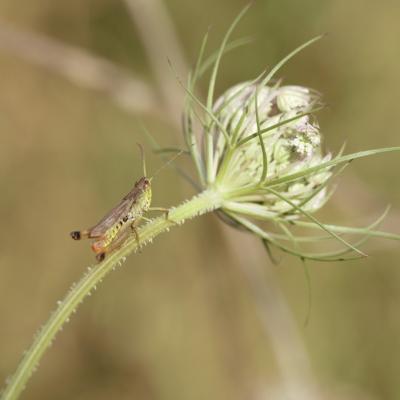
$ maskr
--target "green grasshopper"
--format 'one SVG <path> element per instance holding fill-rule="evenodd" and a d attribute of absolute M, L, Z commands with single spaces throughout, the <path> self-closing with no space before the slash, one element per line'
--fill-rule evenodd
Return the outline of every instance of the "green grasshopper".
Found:
<path fill-rule="evenodd" d="M 137 241 L 140 246 L 139 236 L 136 227 L 141 219 L 145 219 L 144 214 L 148 211 L 163 211 L 168 219 L 168 209 L 159 207 L 150 207 L 152 196 L 151 181 L 156 174 L 169 163 L 173 161 L 175 157 L 170 160 L 161 167 L 151 178 L 147 178 L 145 159 L 142 146 L 138 145 L 140 149 L 143 167 L 144 176 L 137 181 L 131 191 L 108 213 L 95 225 L 91 228 L 79 231 L 72 231 L 70 234 L 74 240 L 79 240 L 83 238 L 95 239 L 91 247 L 96 255 L 96 259 L 100 262 L 105 259 L 107 253 L 109 253 L 122 245 L 131 232 L 134 232 Z"/>

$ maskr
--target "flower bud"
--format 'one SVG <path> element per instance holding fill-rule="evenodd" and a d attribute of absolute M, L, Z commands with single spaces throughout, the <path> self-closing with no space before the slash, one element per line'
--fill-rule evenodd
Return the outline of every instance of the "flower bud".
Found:
<path fill-rule="evenodd" d="M 321 136 L 319 126 L 311 112 L 319 100 L 318 94 L 302 86 L 278 86 L 271 87 L 248 82 L 244 82 L 229 89 L 214 103 L 213 112 L 218 121 L 206 135 L 211 133 L 215 144 L 213 150 L 213 183 L 219 192 L 223 193 L 227 200 L 228 208 L 240 209 L 237 203 L 255 204 L 257 209 L 264 208 L 266 216 L 288 212 L 292 216 L 299 213 L 292 205 L 302 205 L 303 210 L 314 211 L 322 206 L 327 196 L 325 185 L 331 174 L 329 169 L 307 175 L 301 179 L 281 184 L 273 189 L 281 194 L 279 198 L 269 190 L 271 182 L 316 165 L 330 159 L 330 155 L 324 156 L 321 147 Z"/>

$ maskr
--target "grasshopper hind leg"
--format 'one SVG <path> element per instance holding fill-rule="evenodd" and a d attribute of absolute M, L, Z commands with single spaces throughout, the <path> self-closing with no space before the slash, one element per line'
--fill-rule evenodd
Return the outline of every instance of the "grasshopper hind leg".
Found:
<path fill-rule="evenodd" d="M 71 235 L 72 239 L 76 240 L 80 240 L 81 238 L 81 232 L 79 231 L 74 231 L 70 232 L 70 237 Z"/>
<path fill-rule="evenodd" d="M 96 260 L 101 263 L 107 256 L 115 250 L 120 248 L 126 241 L 131 234 L 131 230 L 133 232 L 138 243 L 139 251 L 140 249 L 139 235 L 133 222 L 130 227 L 120 232 L 116 238 L 108 245 L 104 246 L 104 241 L 102 240 L 97 241 L 92 244 L 92 249 L 96 254 Z"/>
<path fill-rule="evenodd" d="M 89 230 L 84 230 L 80 231 L 74 231 L 70 232 L 70 236 L 75 240 L 80 240 L 84 238 L 89 238 L 90 232 Z"/>
<path fill-rule="evenodd" d="M 75 240 L 79 240 L 89 238 L 97 239 L 102 237 L 101 236 L 100 234 L 95 234 L 93 233 L 93 229 L 84 229 L 86 230 L 77 231 L 79 230 L 70 232 L 70 236 Z"/>
<path fill-rule="evenodd" d="M 98 262 L 102 262 L 106 257 L 107 252 L 102 252 L 98 254 L 97 253 L 96 257 L 95 257 Z"/>

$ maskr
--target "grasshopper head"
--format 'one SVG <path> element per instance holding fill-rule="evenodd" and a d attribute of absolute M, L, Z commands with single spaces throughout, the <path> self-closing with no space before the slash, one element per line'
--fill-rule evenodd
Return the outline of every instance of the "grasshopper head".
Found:
<path fill-rule="evenodd" d="M 151 179 L 144 176 L 135 183 L 135 188 L 137 191 L 136 195 L 133 209 L 130 211 L 137 215 L 140 216 L 149 209 L 151 201 L 152 196 L 151 183 Z"/>
<path fill-rule="evenodd" d="M 142 177 L 142 178 L 138 180 L 135 184 L 135 187 L 143 191 L 146 191 L 151 185 L 150 179 L 146 177 Z"/>

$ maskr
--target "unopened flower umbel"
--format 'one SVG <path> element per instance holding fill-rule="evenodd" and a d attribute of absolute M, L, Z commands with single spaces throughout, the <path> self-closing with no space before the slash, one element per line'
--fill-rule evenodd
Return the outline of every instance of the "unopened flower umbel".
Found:
<path fill-rule="evenodd" d="M 256 216 L 274 216 L 285 212 L 288 219 L 300 213 L 290 203 L 268 191 L 270 181 L 331 159 L 331 155 L 323 156 L 321 145 L 321 135 L 315 116 L 310 114 L 319 101 L 318 95 L 306 88 L 297 86 L 260 86 L 250 82 L 239 84 L 228 90 L 216 101 L 213 110 L 221 125 L 212 129 L 215 145 L 213 156 L 213 174 L 208 177 L 217 190 L 228 197 L 224 205 L 225 210 Z M 286 198 L 297 205 L 301 204 L 306 211 L 315 211 L 323 205 L 326 198 L 326 182 L 331 175 L 330 169 L 305 176 L 303 180 L 282 184 L 275 188 Z M 223 128 L 226 134 L 221 133 Z"/>
<path fill-rule="evenodd" d="M 328 198 L 327 183 L 332 174 L 331 154 L 323 155 L 321 133 L 313 111 L 320 106 L 319 94 L 305 87 L 295 86 L 267 85 L 270 76 L 263 80 L 260 78 L 253 82 L 244 82 L 229 89 L 215 101 L 211 109 L 206 111 L 203 133 L 204 150 L 201 157 L 192 147 L 192 156 L 200 167 L 198 171 L 205 188 L 217 194 L 221 199 L 219 210 L 226 214 L 233 223 L 243 226 L 263 239 L 288 252 L 307 258 L 306 254 L 295 251 L 280 243 L 279 235 L 262 230 L 253 220 L 263 220 L 275 222 L 287 236 L 289 229 L 285 224 L 295 221 L 301 216 L 307 216 L 321 228 L 352 250 L 363 254 L 339 236 L 326 228 L 309 214 L 321 208 Z M 187 132 L 187 137 L 193 139 L 191 132 Z M 189 112 L 186 121 L 191 121 Z M 192 123 L 185 125 L 192 127 Z"/>
<path fill-rule="evenodd" d="M 398 148 L 372 150 L 346 155 L 339 154 L 335 156 L 324 152 L 321 132 L 315 113 L 322 108 L 319 93 L 303 86 L 285 85 L 273 80 L 278 70 L 293 56 L 320 38 L 315 38 L 297 48 L 277 64 L 272 70 L 252 81 L 243 82 L 230 88 L 214 101 L 215 83 L 222 56 L 235 21 L 216 55 L 209 83 L 207 99 L 205 104 L 194 95 L 195 85 L 205 69 L 202 59 L 206 38 L 203 43 L 196 68 L 190 78 L 186 89 L 188 94 L 184 115 L 184 135 L 188 150 L 193 158 L 203 191 L 198 197 L 208 197 L 211 206 L 208 211 L 216 210 L 223 213 L 229 222 L 246 229 L 262 239 L 265 245 L 271 244 L 284 251 L 304 259 L 327 261 L 351 259 L 366 255 L 357 248 L 370 236 L 382 236 L 382 232 L 372 230 L 385 216 L 386 212 L 374 223 L 365 228 L 353 228 L 321 223 L 313 214 L 323 206 L 331 194 L 328 184 L 333 176 L 333 171 L 340 165 L 339 173 L 352 160 L 387 151 L 392 151 Z M 334 239 L 343 245 L 340 249 L 326 252 L 311 252 L 303 250 L 301 244 L 320 241 L 326 239 Z M 300 236 L 292 232 L 293 227 L 324 231 L 324 236 L 314 235 Z M 343 237 L 347 233 L 362 235 L 361 239 L 353 245 Z M 195 122 L 196 118 L 200 124 L 200 129 Z M 267 221 L 267 225 L 261 223 Z"/>

